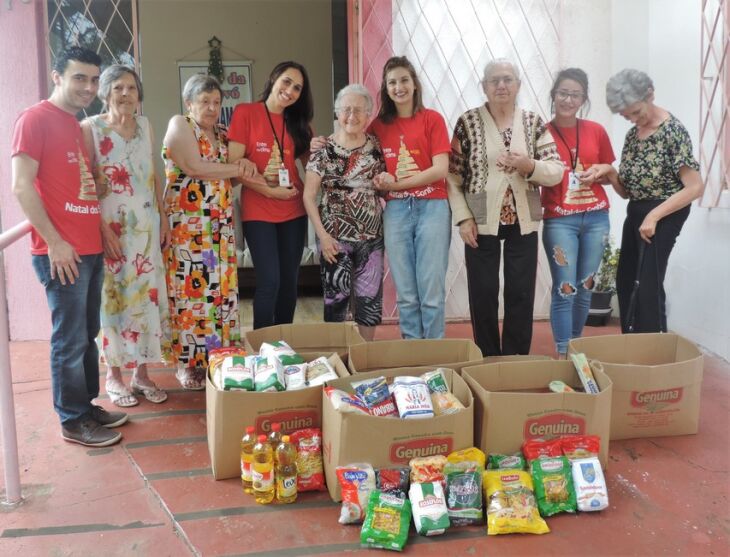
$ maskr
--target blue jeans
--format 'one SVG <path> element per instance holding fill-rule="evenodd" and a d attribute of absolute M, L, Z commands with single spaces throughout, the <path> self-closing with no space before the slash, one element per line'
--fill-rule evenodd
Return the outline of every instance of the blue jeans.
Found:
<path fill-rule="evenodd" d="M 598 269 L 608 237 L 610 227 L 608 211 L 601 210 L 545 219 L 542 240 L 549 261 L 552 278 L 550 319 L 557 352 L 566 354 L 569 340 L 580 337 L 589 312 L 593 285 L 593 278 Z"/>
<path fill-rule="evenodd" d="M 51 280 L 49 259 L 47 255 L 33 255 L 32 261 L 37 277 L 45 289 L 52 320 L 51 353 L 51 376 L 54 406 L 62 424 L 80 418 L 91 410 L 91 401 L 99 395 L 99 357 L 96 339 L 100 329 L 100 309 L 104 270 L 102 254 L 81 256 L 81 262 L 77 263 L 79 275 L 74 284 L 62 285 L 57 277 Z"/>
<path fill-rule="evenodd" d="M 447 199 L 418 199 L 408 198 L 387 201 L 384 213 L 384 230 L 385 248 L 396 289 L 401 333 L 403 338 L 440 338 L 444 337 L 445 317 L 445 283 L 451 234 L 451 212 Z"/>

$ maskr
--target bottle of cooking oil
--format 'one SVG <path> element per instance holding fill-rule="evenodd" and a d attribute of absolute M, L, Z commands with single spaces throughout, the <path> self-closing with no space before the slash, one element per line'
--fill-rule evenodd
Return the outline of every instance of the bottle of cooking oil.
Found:
<path fill-rule="evenodd" d="M 253 449 L 252 478 L 255 501 L 260 504 L 266 504 L 271 503 L 274 498 L 275 494 L 273 455 L 271 448 L 266 436 L 262 434 L 258 436 L 258 440 Z"/>
<path fill-rule="evenodd" d="M 276 497 L 278 502 L 283 503 L 293 503 L 297 497 L 297 473 L 296 462 L 297 452 L 288 435 L 283 435 L 281 442 L 278 446 L 275 453 L 276 469 Z"/>
<path fill-rule="evenodd" d="M 253 449 L 256 441 L 255 432 L 255 428 L 252 426 L 247 426 L 246 432 L 241 441 L 241 452 L 240 456 L 241 464 L 241 476 L 244 493 L 253 493 L 252 480 L 252 471 Z"/>
<path fill-rule="evenodd" d="M 276 459 L 276 450 L 281 441 L 281 424 L 277 422 L 271 424 L 271 431 L 268 436 L 268 441 L 270 444 L 274 455 L 274 459 Z M 276 462 L 276 460 L 273 461 Z"/>

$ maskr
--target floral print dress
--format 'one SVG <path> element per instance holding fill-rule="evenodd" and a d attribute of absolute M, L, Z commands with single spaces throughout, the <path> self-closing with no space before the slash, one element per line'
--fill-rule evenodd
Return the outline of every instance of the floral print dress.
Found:
<path fill-rule="evenodd" d="M 99 115 L 89 118 L 93 137 L 96 163 L 95 176 L 106 184 L 106 191 L 100 201 L 102 217 L 119 237 L 124 255 L 118 260 L 106 259 L 101 310 L 101 334 L 102 356 L 109 366 L 131 369 L 141 365 L 170 359 L 170 337 L 168 304 L 160 243 L 159 211 L 155 191 L 154 166 L 149 121 L 144 117 L 138 115 L 135 136 L 128 141 L 117 133 Z"/>
<path fill-rule="evenodd" d="M 167 146 L 163 145 L 162 156 L 165 163 L 166 181 L 165 208 L 172 232 L 172 246 L 166 253 L 167 281 L 171 312 L 173 353 L 179 365 L 186 367 L 206 367 L 208 351 L 214 348 L 238 344 L 240 337 L 238 310 L 237 269 L 232 187 L 229 180 L 202 180 L 186 176 L 171 158 Z M 216 128 L 217 148 L 212 145 L 208 137 L 191 117 L 185 116 L 198 143 L 201 158 L 206 161 L 223 163 L 227 161 L 227 140 L 223 128 Z"/>

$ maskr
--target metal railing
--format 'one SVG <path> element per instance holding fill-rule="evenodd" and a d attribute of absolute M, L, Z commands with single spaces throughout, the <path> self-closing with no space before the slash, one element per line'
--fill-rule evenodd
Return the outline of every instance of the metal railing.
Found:
<path fill-rule="evenodd" d="M 5 487 L 5 497 L 4 504 L 12 506 L 22 502 L 19 468 L 18 448 L 14 401 L 10 360 L 9 342 L 10 338 L 4 262 L 4 249 L 31 231 L 31 224 L 26 220 L 4 232 L 0 233 L 0 427 L 2 435 Z"/>

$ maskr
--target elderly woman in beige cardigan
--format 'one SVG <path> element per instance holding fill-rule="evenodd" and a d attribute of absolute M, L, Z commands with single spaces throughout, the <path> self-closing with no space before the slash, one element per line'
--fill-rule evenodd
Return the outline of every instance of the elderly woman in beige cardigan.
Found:
<path fill-rule="evenodd" d="M 487 104 L 466 112 L 459 118 L 454 133 L 448 180 L 448 189 L 454 224 L 458 226 L 464 243 L 471 318 L 475 341 L 485 356 L 526 354 L 530 351 L 538 246 L 537 230 L 542 216 L 539 187 L 556 185 L 562 181 L 564 168 L 545 122 L 535 113 L 518 108 L 515 103 L 520 86 L 519 70 L 507 59 L 497 59 L 486 64 L 482 85 L 487 97 Z M 498 321 L 499 272 L 503 240 L 504 244 L 504 321 L 501 343 Z"/>

